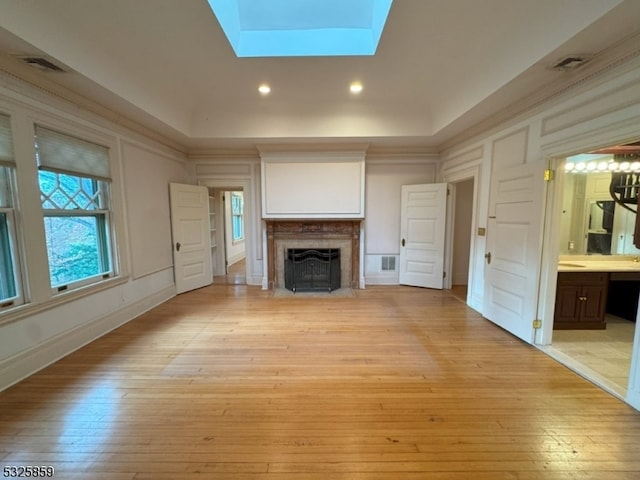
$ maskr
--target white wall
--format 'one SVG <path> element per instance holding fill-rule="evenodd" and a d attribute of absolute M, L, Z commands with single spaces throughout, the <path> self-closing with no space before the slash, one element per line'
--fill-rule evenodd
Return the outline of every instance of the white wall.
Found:
<path fill-rule="evenodd" d="M 400 228 L 401 192 L 402 185 L 409 185 L 435 183 L 437 156 L 418 157 L 390 156 L 389 157 L 366 158 L 366 193 L 365 197 L 366 215 L 364 226 L 364 273 L 366 284 L 399 284 Z M 382 271 L 382 256 L 396 256 L 396 271 Z"/>
<path fill-rule="evenodd" d="M 132 278 L 137 279 L 173 267 L 173 252 L 171 238 L 171 229 L 170 208 L 168 194 L 168 182 L 186 183 L 186 172 L 183 160 L 170 153 L 155 149 L 147 144 L 123 139 L 121 143 L 122 147 L 127 218 L 132 262 Z"/>
<path fill-rule="evenodd" d="M 0 390 L 16 382 L 175 295 L 171 251 L 171 236 L 168 211 L 168 183 L 172 181 L 186 182 L 187 178 L 184 155 L 149 140 L 137 133 L 125 129 L 11 78 L 4 78 L 0 89 L 0 111 L 11 116 L 14 136 L 21 203 L 21 218 L 23 226 L 34 233 L 43 231 L 37 186 L 33 148 L 33 122 L 41 122 L 69 133 L 90 134 L 109 145 L 113 180 L 111 190 L 118 256 L 118 276 L 98 285 L 60 295 L 53 295 L 47 285 L 46 254 L 42 234 L 30 235 L 21 247 L 26 259 L 26 270 L 32 286 L 27 304 L 15 310 L 4 310 L 0 316 Z"/>

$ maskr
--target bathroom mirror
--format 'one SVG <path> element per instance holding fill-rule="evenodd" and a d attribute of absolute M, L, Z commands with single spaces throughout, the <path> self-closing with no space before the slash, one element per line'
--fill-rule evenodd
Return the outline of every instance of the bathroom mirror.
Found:
<path fill-rule="evenodd" d="M 587 254 L 596 254 L 611 255 L 612 234 L 614 221 L 615 207 L 615 201 L 611 200 L 592 200 L 588 203 L 587 232 Z"/>
<path fill-rule="evenodd" d="M 612 199 L 608 189 L 612 175 L 608 172 L 584 172 L 580 173 L 566 173 L 564 186 L 560 251 L 560 255 L 639 255 L 640 251 L 633 244 L 633 236 L 635 225 L 635 214 L 619 205 Z"/>

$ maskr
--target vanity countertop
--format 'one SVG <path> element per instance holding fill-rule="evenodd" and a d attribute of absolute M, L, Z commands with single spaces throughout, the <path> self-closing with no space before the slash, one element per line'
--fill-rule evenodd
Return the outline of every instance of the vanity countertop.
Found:
<path fill-rule="evenodd" d="M 640 272 L 640 258 L 634 256 L 616 255 L 607 256 L 603 255 L 573 255 L 569 256 L 561 256 L 558 262 L 558 272 L 633 272 L 635 271 Z"/>

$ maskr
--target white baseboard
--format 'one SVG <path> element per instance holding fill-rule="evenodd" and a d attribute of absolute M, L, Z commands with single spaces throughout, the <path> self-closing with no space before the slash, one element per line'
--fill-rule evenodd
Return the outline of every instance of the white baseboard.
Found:
<path fill-rule="evenodd" d="M 176 295 L 175 286 L 173 285 L 129 305 L 102 318 L 90 323 L 63 333 L 52 338 L 28 350 L 24 351 L 5 360 L 0 363 L 0 392 L 53 363 L 140 315 L 154 307 L 168 300 Z"/>
<path fill-rule="evenodd" d="M 364 281 L 366 285 L 399 285 L 399 278 L 397 272 L 392 272 L 388 274 L 382 273 L 365 274 Z"/>
<path fill-rule="evenodd" d="M 228 263 L 227 264 L 228 267 L 245 259 L 246 257 L 245 252 L 240 253 L 232 256 L 227 259 Z"/>
<path fill-rule="evenodd" d="M 266 278 L 261 275 L 250 275 L 246 277 L 246 283 L 247 285 L 256 286 L 262 286 L 262 289 L 266 289 Z"/>

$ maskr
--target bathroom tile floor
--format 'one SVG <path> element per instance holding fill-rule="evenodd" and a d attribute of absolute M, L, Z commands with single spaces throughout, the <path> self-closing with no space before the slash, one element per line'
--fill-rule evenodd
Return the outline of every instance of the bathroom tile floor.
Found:
<path fill-rule="evenodd" d="M 603 330 L 553 330 L 552 346 L 544 348 L 551 354 L 571 368 L 588 377 L 596 383 L 601 384 L 621 396 L 625 396 L 629 377 L 629 372 L 635 327 L 635 323 L 612 315 L 607 315 L 607 328 Z"/>

